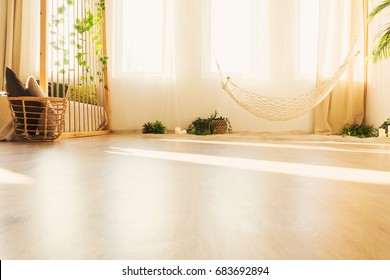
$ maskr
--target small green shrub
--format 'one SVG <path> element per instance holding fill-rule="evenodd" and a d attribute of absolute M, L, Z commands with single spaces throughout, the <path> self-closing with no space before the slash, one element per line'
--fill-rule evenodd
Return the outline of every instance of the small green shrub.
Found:
<path fill-rule="evenodd" d="M 387 119 L 387 120 L 383 122 L 383 124 L 378 128 L 382 128 L 385 129 L 386 134 L 388 134 L 388 127 L 390 124 L 390 118 Z"/>
<path fill-rule="evenodd" d="M 339 131 L 340 135 L 341 133 L 343 137 L 350 136 L 352 136 L 361 138 L 376 137 L 378 136 L 378 132 L 376 128 L 372 125 L 356 124 L 349 125 L 351 124 L 345 124 Z"/>
<path fill-rule="evenodd" d="M 207 135 L 211 134 L 210 130 L 211 122 L 212 121 L 210 118 L 206 119 L 200 118 L 199 117 L 193 121 L 192 122 L 187 129 L 187 132 L 190 133 L 197 135 Z"/>
<path fill-rule="evenodd" d="M 218 116 L 218 111 L 213 111 L 215 112 L 211 114 L 209 118 L 202 118 L 198 117 L 193 121 L 192 122 L 187 129 L 186 129 L 188 133 L 191 133 L 197 135 L 206 135 L 213 134 L 216 132 L 212 130 L 212 126 L 213 120 L 225 120 L 228 126 L 228 131 L 230 132 L 232 131 L 232 127 L 229 119 L 221 116 Z"/>
<path fill-rule="evenodd" d="M 166 127 L 160 121 L 156 120 L 155 122 L 148 122 L 143 125 L 142 133 L 147 134 L 164 134 L 166 131 Z"/>

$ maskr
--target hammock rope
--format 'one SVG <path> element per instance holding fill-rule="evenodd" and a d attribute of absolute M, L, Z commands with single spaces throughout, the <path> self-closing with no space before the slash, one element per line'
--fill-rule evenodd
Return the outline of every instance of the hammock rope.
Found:
<path fill-rule="evenodd" d="M 328 96 L 332 91 L 352 62 L 356 57 L 360 53 L 352 48 L 342 64 L 330 79 L 320 85 L 318 85 L 316 89 L 311 92 L 306 93 L 291 97 L 272 97 L 258 94 L 248 91 L 232 82 L 229 76 L 223 73 L 218 62 L 217 63 L 221 79 L 223 91 L 226 91 L 233 100 L 246 110 L 258 117 L 273 121 L 282 121 L 294 119 L 304 114 L 312 109 Z"/>

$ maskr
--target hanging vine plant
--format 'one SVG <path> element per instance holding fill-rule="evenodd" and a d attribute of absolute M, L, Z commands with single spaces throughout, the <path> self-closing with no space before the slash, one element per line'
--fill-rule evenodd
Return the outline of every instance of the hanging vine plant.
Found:
<path fill-rule="evenodd" d="M 54 62 L 54 65 L 59 68 L 59 73 L 64 74 L 68 71 L 72 71 L 75 69 L 69 69 L 70 60 L 69 58 L 70 52 L 66 47 L 68 42 L 76 48 L 75 57 L 78 65 L 84 69 L 84 74 L 80 76 L 81 80 L 95 81 L 95 74 L 97 75 L 99 82 L 103 82 L 104 72 L 107 72 L 107 66 L 108 58 L 103 52 L 102 33 L 101 28 L 103 21 L 103 15 L 105 8 L 105 0 L 100 0 L 96 5 L 96 14 L 93 13 L 93 7 L 86 7 L 85 15 L 81 18 L 76 18 L 73 26 L 74 30 L 67 36 L 61 33 L 60 25 L 65 23 L 65 17 L 70 6 L 74 5 L 74 0 L 66 0 L 67 7 L 65 4 L 57 8 L 57 13 L 52 16 L 52 23 L 48 25 L 51 29 L 50 33 L 58 39 L 50 42 L 50 44 L 54 50 L 62 52 L 62 59 Z M 101 67 L 96 73 L 92 73 L 91 68 L 92 68 L 88 58 L 89 54 L 86 50 L 85 46 L 88 38 L 93 43 L 94 49 L 94 55 Z M 87 6 L 87 0 L 83 3 Z"/>
<path fill-rule="evenodd" d="M 94 54 L 98 59 L 98 60 L 101 65 L 101 71 L 97 71 L 96 73 L 100 82 L 103 82 L 103 77 L 104 73 L 107 69 L 107 65 L 108 57 L 103 54 L 103 44 L 101 38 L 102 38 L 101 27 L 103 20 L 103 12 L 105 9 L 105 5 L 104 0 L 100 0 L 97 4 L 97 11 L 95 16 L 91 10 L 92 9 L 88 9 L 85 16 L 82 18 L 77 18 L 74 26 L 75 30 L 81 35 L 81 41 L 85 41 L 86 36 L 87 32 L 94 45 Z M 84 49 L 82 43 L 84 42 L 79 42 L 76 46 L 78 51 L 75 56 L 80 66 L 84 67 L 90 81 L 93 82 L 96 78 L 90 73 L 91 67 L 88 63 L 88 58 L 87 60 L 88 53 L 83 50 Z M 88 78 L 85 76 L 81 76 L 82 81 Z"/>

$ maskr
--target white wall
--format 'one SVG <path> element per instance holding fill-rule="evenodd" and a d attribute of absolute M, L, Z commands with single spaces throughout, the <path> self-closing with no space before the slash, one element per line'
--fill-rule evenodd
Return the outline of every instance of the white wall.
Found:
<path fill-rule="evenodd" d="M 374 125 L 378 127 L 388 118 L 390 117 L 390 61 L 380 62 L 381 63 L 374 64 L 370 62 L 368 76 L 368 92 L 367 96 L 366 119 L 366 123 Z"/>

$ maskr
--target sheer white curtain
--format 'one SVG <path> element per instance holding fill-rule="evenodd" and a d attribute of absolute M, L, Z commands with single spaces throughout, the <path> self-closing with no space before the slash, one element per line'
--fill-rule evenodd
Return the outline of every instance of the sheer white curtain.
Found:
<path fill-rule="evenodd" d="M 318 84 L 320 84 L 332 75 L 335 69 L 339 67 L 340 62 L 353 46 L 354 42 L 356 45 L 356 49 L 360 50 L 360 54 L 354 62 L 341 80 L 336 86 L 329 97 L 324 100 L 315 110 L 315 133 L 336 133 L 346 123 L 362 123 L 365 115 L 364 68 L 364 32 L 363 1 L 359 0 L 320 0 L 320 20 L 317 73 Z"/>
<path fill-rule="evenodd" d="M 4 70 L 6 66 L 12 68 L 20 77 L 24 82 L 28 76 L 33 75 L 38 76 L 39 72 L 39 48 L 40 30 L 39 26 L 40 0 L 2 0 L 0 3 L 0 87 L 4 90 Z"/>
<path fill-rule="evenodd" d="M 173 0 L 120 0 L 106 2 L 108 26 L 108 43 L 111 80 L 111 94 L 112 117 L 114 121 L 114 130 L 116 121 L 116 129 L 139 129 L 143 123 L 157 119 L 166 123 L 177 125 L 181 122 L 178 117 L 176 89 L 176 60 L 177 54 L 175 50 L 175 8 Z"/>
<path fill-rule="evenodd" d="M 178 125 L 184 128 L 196 117 L 207 117 L 215 109 L 222 115 L 229 117 L 235 131 L 260 131 L 313 130 L 313 115 L 312 111 L 297 119 L 284 122 L 273 122 L 259 119 L 238 106 L 220 89 L 220 82 L 215 63 L 215 57 L 236 82 L 247 89 L 264 95 L 285 97 L 309 92 L 315 88 L 317 67 L 319 19 L 321 11 L 318 0 L 152 0 L 143 1 L 131 0 L 107 1 L 108 28 L 108 46 L 110 61 L 110 75 L 112 115 L 112 129 L 117 130 L 139 130 L 143 123 L 158 119 L 166 123 L 170 129 Z M 354 0 L 328 0 L 339 2 Z M 341 53 L 341 49 L 336 49 L 335 53 Z M 336 64 L 339 56 L 333 58 Z M 344 57 L 340 57 L 340 64 Z"/>

